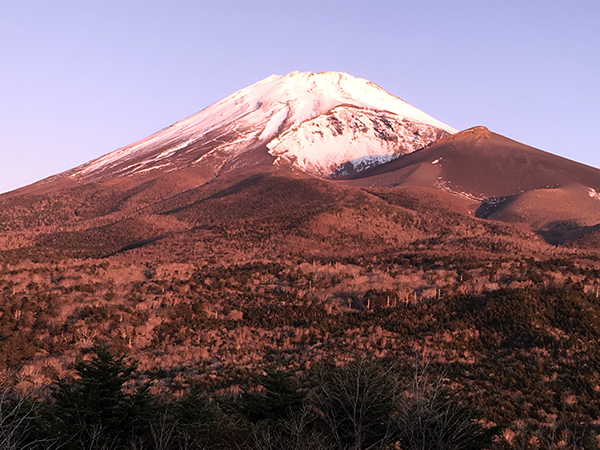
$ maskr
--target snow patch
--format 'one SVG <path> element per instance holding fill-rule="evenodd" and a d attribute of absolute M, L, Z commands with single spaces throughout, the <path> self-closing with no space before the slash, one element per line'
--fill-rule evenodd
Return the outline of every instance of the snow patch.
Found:
<path fill-rule="evenodd" d="M 596 200 L 600 201 L 600 193 L 599 193 L 594 189 L 590 187 L 588 187 L 588 195 L 592 198 L 596 199 Z"/>
<path fill-rule="evenodd" d="M 289 106 L 285 106 L 277 112 L 272 116 L 268 120 L 263 130 L 259 136 L 259 140 L 271 140 L 279 130 L 287 118 L 289 114 Z"/>
<path fill-rule="evenodd" d="M 386 163 L 401 157 L 401 155 L 367 155 L 345 163 L 338 166 L 337 170 L 329 176 L 332 178 L 354 174 Z"/>
<path fill-rule="evenodd" d="M 178 151 L 189 146 L 189 145 L 193 143 L 199 139 L 199 137 L 195 137 L 187 140 L 177 145 L 162 152 L 152 159 L 157 160 L 163 159 L 170 156 L 174 154 Z"/>
<path fill-rule="evenodd" d="M 458 196 L 462 198 L 476 202 L 482 202 L 486 198 L 480 194 L 479 196 L 474 194 L 458 190 L 451 187 L 449 181 L 437 179 L 435 183 L 435 187 L 442 190 Z"/>
<path fill-rule="evenodd" d="M 147 172 L 168 166 L 168 164 L 161 164 L 163 165 L 159 165 L 146 168 L 138 170 L 136 173 L 143 173 Z"/>

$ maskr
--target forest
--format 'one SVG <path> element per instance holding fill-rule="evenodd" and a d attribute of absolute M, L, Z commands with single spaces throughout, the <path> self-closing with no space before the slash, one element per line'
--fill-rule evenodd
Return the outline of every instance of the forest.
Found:
<path fill-rule="evenodd" d="M 175 267 L 143 266 L 138 279 L 105 285 L 93 282 L 95 275 L 105 279 L 111 264 L 78 266 L 79 279 L 65 269 L 47 271 L 29 267 L 10 274 L 13 282 L 4 282 L 6 301 L 0 317 L 3 375 L 0 421 L 2 448 L 147 449 L 217 448 L 280 449 L 304 448 L 347 449 L 480 449 L 591 449 L 597 447 L 600 411 L 599 363 L 600 309 L 596 269 L 566 260 L 443 260 L 405 255 L 385 260 L 322 261 L 293 268 L 280 264 L 255 264 L 216 269 Z M 415 288 L 408 294 L 386 282 L 379 286 L 365 275 L 368 271 L 395 277 L 412 272 L 416 274 L 447 281 L 435 289 Z M 494 289 L 477 289 L 482 280 L 495 282 Z M 30 281 L 37 270 L 38 282 L 18 283 L 19 274 Z M 62 286 L 63 297 L 53 294 L 52 286 Z M 358 280 L 363 291 L 349 287 Z M 325 291 L 330 293 L 323 301 L 316 301 Z M 178 278 L 166 276 L 178 269 Z"/>
<path fill-rule="evenodd" d="M 91 358 L 74 364 L 75 378 L 57 381 L 44 394 L 34 391 L 21 396 L 4 389 L 1 401 L 0 448 L 139 449 L 193 449 L 200 448 L 241 449 L 274 449 L 395 448 L 418 449 L 424 448 L 471 449 L 488 448 L 501 430 L 499 426 L 483 426 L 479 412 L 463 402 L 440 374 L 430 373 L 427 366 L 406 367 L 369 358 L 354 358 L 342 367 L 331 364 L 319 365 L 301 381 L 286 371 L 267 366 L 261 375 L 251 381 L 252 386 L 234 397 L 210 394 L 195 386 L 181 396 L 167 399 L 151 392 L 151 382 L 136 383 L 136 363 L 114 354 L 104 345 L 91 348 Z M 555 430 L 568 440 L 589 439 L 590 433 L 574 434 L 562 424 Z"/>

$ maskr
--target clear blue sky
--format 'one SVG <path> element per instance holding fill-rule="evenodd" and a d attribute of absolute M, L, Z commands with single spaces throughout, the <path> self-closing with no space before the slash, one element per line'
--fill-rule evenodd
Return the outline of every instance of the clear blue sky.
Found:
<path fill-rule="evenodd" d="M 600 117 L 600 1 L 596 0 L 417 0 L 274 0 L 162 1 L 0 0 L 0 192 L 11 190 L 75 166 L 144 137 L 194 113 L 216 101 L 271 74 L 285 74 L 291 71 L 342 71 L 368 79 L 438 119 L 460 129 L 478 125 L 546 151 L 600 167 L 598 135 Z"/>

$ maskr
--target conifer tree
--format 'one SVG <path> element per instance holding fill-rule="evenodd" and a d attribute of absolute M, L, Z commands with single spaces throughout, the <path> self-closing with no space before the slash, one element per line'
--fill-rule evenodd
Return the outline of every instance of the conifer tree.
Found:
<path fill-rule="evenodd" d="M 79 361 L 73 366 L 78 377 L 73 381 L 60 380 L 53 394 L 57 416 L 61 426 L 61 437 L 66 443 L 66 448 L 122 448 L 126 441 L 136 434 L 145 433 L 148 421 L 150 399 L 147 384 L 130 392 L 125 391 L 125 385 L 133 379 L 137 366 L 137 362 L 127 362 L 124 355 L 116 356 L 105 345 L 98 345 L 93 348 L 94 357 L 89 361 Z"/>

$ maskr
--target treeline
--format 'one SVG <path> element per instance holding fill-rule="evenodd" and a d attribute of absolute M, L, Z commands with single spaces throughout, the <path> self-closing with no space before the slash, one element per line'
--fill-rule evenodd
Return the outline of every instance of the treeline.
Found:
<path fill-rule="evenodd" d="M 442 377 L 432 376 L 422 367 L 401 367 L 370 358 L 356 358 L 341 366 L 331 363 L 320 365 L 301 383 L 288 372 L 271 366 L 255 379 L 251 386 L 237 396 L 208 393 L 192 386 L 184 395 L 174 398 L 152 393 L 151 384 L 137 381 L 136 364 L 100 345 L 93 348 L 93 357 L 74 364 L 74 378 L 58 380 L 46 395 L 19 393 L 5 386 L 0 401 L 0 449 L 161 449 L 303 449 L 382 449 L 386 448 L 419 449 L 489 449 L 501 429 L 497 426 L 484 426 L 480 415 L 450 389 Z"/>

